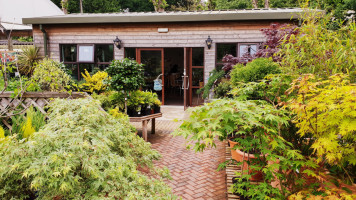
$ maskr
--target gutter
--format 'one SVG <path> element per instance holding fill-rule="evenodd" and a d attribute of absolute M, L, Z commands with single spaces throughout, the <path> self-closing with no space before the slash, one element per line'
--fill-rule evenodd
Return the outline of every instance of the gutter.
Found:
<path fill-rule="evenodd" d="M 42 24 L 39 25 L 39 26 L 42 33 L 43 33 L 44 43 L 44 49 L 45 55 L 47 58 L 48 54 L 47 41 L 48 40 L 47 37 L 47 33 L 43 28 Z"/>

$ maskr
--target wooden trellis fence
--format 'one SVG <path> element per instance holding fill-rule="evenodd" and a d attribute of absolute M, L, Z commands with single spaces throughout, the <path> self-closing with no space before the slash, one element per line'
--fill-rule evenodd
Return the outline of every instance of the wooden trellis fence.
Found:
<path fill-rule="evenodd" d="M 88 97 L 87 93 L 81 93 L 75 92 L 71 93 L 59 92 L 26 92 L 19 98 L 12 98 L 13 92 L 5 92 L 0 94 L 0 114 L 5 112 L 10 111 L 10 113 L 5 113 L 9 116 L 11 116 L 16 108 L 24 111 L 32 106 L 44 114 L 46 114 L 44 107 L 49 104 L 50 101 L 56 98 L 65 98 L 74 99 Z M 1 120 L 10 130 L 12 128 L 8 121 L 11 118 L 7 117 L 2 117 Z"/>

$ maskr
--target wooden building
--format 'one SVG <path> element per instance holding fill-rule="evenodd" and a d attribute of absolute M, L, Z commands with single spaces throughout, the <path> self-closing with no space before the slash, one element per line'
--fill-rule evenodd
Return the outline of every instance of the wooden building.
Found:
<path fill-rule="evenodd" d="M 225 54 L 241 55 L 247 51 L 253 52 L 264 39 L 260 29 L 268 27 L 272 22 L 289 23 L 293 20 L 297 20 L 303 10 L 298 8 L 290 8 L 288 9 L 264 9 L 221 11 L 179 12 L 147 13 L 84 14 L 75 14 L 45 17 L 29 18 L 23 19 L 23 23 L 33 25 L 33 33 L 35 45 L 41 48 L 42 54 L 63 62 L 72 72 L 74 78 L 81 79 L 81 73 L 86 69 L 90 72 L 94 70 L 103 69 L 109 65 L 111 60 L 127 57 L 135 59 L 139 62 L 145 64 L 146 89 L 153 90 L 153 80 L 162 73 L 163 85 L 163 90 L 158 93 L 165 105 L 178 105 L 193 106 L 203 103 L 203 99 L 195 92 L 207 82 L 210 73 L 214 68 L 222 66 L 221 59 Z M 117 38 L 121 43 L 116 46 L 113 41 Z M 208 44 L 210 37 L 211 45 Z"/>

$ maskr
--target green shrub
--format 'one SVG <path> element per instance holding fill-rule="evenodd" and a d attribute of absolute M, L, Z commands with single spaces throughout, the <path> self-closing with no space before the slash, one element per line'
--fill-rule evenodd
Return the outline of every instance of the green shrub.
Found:
<path fill-rule="evenodd" d="M 89 99 L 69 100 L 61 100 L 57 99 L 50 106 L 48 123 L 38 132 L 34 133 L 29 141 L 22 141 L 13 140 L 0 144 L 0 199 L 23 199 L 34 198 L 46 200 L 59 199 L 173 199 L 170 188 L 161 180 L 146 176 L 136 168 L 146 166 L 154 172 L 153 161 L 160 157 L 158 152 L 150 148 L 150 143 L 146 143 L 132 132 L 128 121 L 116 119 L 100 109 L 98 102 Z"/>
<path fill-rule="evenodd" d="M 221 98 L 228 97 L 232 97 L 232 95 L 230 93 L 232 88 L 231 86 L 231 82 L 226 80 L 221 81 L 216 87 L 215 87 L 213 91 L 214 93 L 214 98 Z"/>
<path fill-rule="evenodd" d="M 43 91 L 63 91 L 69 86 L 71 81 L 71 77 L 64 71 L 64 66 L 60 63 L 51 59 L 45 58 L 45 59 L 41 61 L 35 69 L 32 77 L 30 78 L 34 81 L 38 83 Z"/>
<path fill-rule="evenodd" d="M 26 77 L 21 77 L 21 79 L 17 78 L 10 78 L 8 81 L 8 85 L 6 89 L 6 91 L 12 91 L 16 92 L 20 91 L 21 87 L 21 85 L 24 90 L 26 87 L 26 92 L 32 92 L 41 91 L 41 89 L 38 83 Z M 0 90 L 1 90 L 5 87 L 3 78 L 0 81 Z"/>
<path fill-rule="evenodd" d="M 263 79 L 258 82 L 239 83 L 232 88 L 231 94 L 236 98 L 240 100 L 264 100 L 270 103 L 275 106 L 279 104 L 287 101 L 293 97 L 292 93 L 288 95 L 285 92 L 289 89 L 291 82 L 298 76 L 294 75 L 276 74 L 274 75 L 268 75 Z"/>
<path fill-rule="evenodd" d="M 143 64 L 138 64 L 136 61 L 126 58 L 122 60 L 113 60 L 109 67 L 105 70 L 111 78 L 108 82 L 108 83 L 113 90 L 120 91 L 124 91 L 126 92 L 138 90 L 144 83 L 144 73 Z"/>
<path fill-rule="evenodd" d="M 99 101 L 100 101 L 101 105 L 104 110 L 108 111 L 115 108 L 119 108 L 120 110 L 124 110 L 124 95 L 122 92 L 112 91 L 109 91 L 102 93 L 99 95 L 95 93 L 91 96 L 95 99 Z"/>
<path fill-rule="evenodd" d="M 179 129 L 177 129 L 173 134 L 182 136 L 187 140 L 188 146 L 196 151 L 202 151 L 210 147 L 215 147 L 217 137 L 222 141 L 226 140 L 231 137 L 238 143 L 235 148 L 247 153 L 253 154 L 257 159 L 246 159 L 244 165 L 248 164 L 251 169 L 263 172 L 263 181 L 259 184 L 255 184 L 249 179 L 253 173 L 247 173 L 248 169 L 244 169 L 245 173 L 237 172 L 238 178 L 238 182 L 234 184 L 233 191 L 241 193 L 250 199 L 286 199 L 292 193 L 299 191 L 305 187 L 303 176 L 310 175 L 315 177 L 315 173 L 312 171 L 317 165 L 311 160 L 306 159 L 298 150 L 293 149 L 292 145 L 284 140 L 280 135 L 280 128 L 288 125 L 288 118 L 285 114 L 285 110 L 278 110 L 273 106 L 264 101 L 239 101 L 232 99 L 219 99 L 203 106 L 197 107 L 192 111 L 189 119 L 183 122 Z M 270 183 L 274 181 L 279 181 L 281 188 L 273 187 Z M 302 170 L 302 166 L 308 169 L 309 170 Z M 220 166 L 226 166 L 226 162 Z"/>
<path fill-rule="evenodd" d="M 246 83 L 249 82 L 255 82 L 259 80 L 262 80 L 266 75 L 271 74 L 275 74 L 280 73 L 280 70 L 278 64 L 277 64 L 271 60 L 266 58 L 258 58 L 247 64 L 244 66 L 240 64 L 236 65 L 231 72 L 231 81 L 233 85 L 236 85 L 242 82 Z"/>

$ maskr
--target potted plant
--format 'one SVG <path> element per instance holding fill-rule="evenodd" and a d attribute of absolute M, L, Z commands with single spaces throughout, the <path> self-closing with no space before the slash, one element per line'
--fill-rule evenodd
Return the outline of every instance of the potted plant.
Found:
<path fill-rule="evenodd" d="M 161 104 L 161 101 L 157 98 L 156 100 L 155 98 L 154 105 L 154 113 L 160 113 L 161 111 L 161 106 L 160 108 Z"/>
<path fill-rule="evenodd" d="M 147 92 L 142 92 L 142 96 L 144 97 L 144 104 L 142 108 L 142 114 L 144 115 L 148 115 L 152 114 L 152 110 L 154 103 L 155 99 L 157 98 L 157 94 L 152 92 L 146 91 Z"/>
<path fill-rule="evenodd" d="M 143 64 L 140 64 L 133 60 L 131 60 L 127 58 L 126 58 L 122 60 L 113 60 L 109 67 L 105 70 L 111 78 L 111 79 L 107 80 L 107 82 L 111 88 L 112 89 L 118 91 L 124 91 L 125 95 L 125 112 L 127 112 L 127 100 L 128 94 L 132 91 L 134 91 L 140 89 L 144 84 L 144 71 Z"/>
<path fill-rule="evenodd" d="M 131 92 L 129 97 L 127 101 L 127 112 L 129 116 L 133 117 L 137 117 L 142 116 L 142 107 L 144 104 L 144 98 L 142 94 L 142 91 L 138 90 L 137 91 Z"/>

